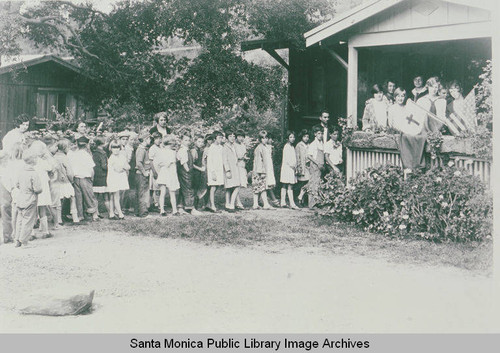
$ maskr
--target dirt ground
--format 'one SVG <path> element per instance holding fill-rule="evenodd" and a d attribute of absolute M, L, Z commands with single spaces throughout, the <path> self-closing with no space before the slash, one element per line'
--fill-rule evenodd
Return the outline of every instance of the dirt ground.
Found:
<path fill-rule="evenodd" d="M 26 248 L 16 249 L 10 244 L 0 246 L 0 332 L 38 332 L 163 333 L 209 333 L 331 332 L 342 333 L 415 332 L 499 332 L 494 282 L 491 275 L 450 267 L 389 263 L 383 259 L 357 255 L 333 255 L 321 247 L 303 247 L 258 245 L 247 247 L 208 245 L 181 239 L 133 236 L 116 232 L 99 233 L 89 227 L 75 228 L 65 227 L 55 233 L 55 238 L 34 241 Z M 96 292 L 92 314 L 63 317 L 25 316 L 18 313 L 20 308 L 54 297 L 63 297 L 92 291 Z M 248 211 L 252 217 L 269 217 L 270 213 Z"/>

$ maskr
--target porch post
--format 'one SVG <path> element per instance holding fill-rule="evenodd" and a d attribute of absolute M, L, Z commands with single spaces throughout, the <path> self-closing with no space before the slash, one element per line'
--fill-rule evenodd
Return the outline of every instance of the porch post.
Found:
<path fill-rule="evenodd" d="M 353 46 L 349 45 L 348 52 L 348 61 L 347 84 L 347 116 L 349 120 L 348 122 L 351 126 L 356 128 L 357 124 L 357 102 L 358 80 L 358 53 L 357 49 Z"/>

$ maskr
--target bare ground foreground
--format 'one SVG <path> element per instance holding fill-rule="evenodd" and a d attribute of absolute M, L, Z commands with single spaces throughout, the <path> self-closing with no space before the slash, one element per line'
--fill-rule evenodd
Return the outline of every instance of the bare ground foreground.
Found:
<path fill-rule="evenodd" d="M 158 218 L 139 221 L 132 217 L 123 222 L 104 221 L 76 228 L 65 227 L 57 231 L 52 239 L 34 241 L 26 248 L 16 249 L 10 244 L 0 246 L 0 332 L 78 332 L 123 333 L 131 332 L 154 333 L 206 333 L 331 332 L 342 333 L 365 332 L 499 332 L 491 260 L 483 258 L 490 253 L 479 246 L 463 248 L 448 244 L 430 244 L 422 241 L 380 240 L 380 236 L 352 233 L 344 226 L 321 221 L 308 211 L 248 211 L 238 214 L 205 215 L 195 219 L 189 216 Z M 24 316 L 17 311 L 25 306 L 54 297 L 63 297 L 92 291 L 96 291 L 92 313 L 86 315 L 62 317 Z M 221 241 L 215 233 L 205 234 L 210 229 L 220 229 L 220 223 L 246 236 Z M 140 234 L 146 229 L 156 230 L 156 234 Z M 456 265 L 457 258 L 466 264 Z"/>

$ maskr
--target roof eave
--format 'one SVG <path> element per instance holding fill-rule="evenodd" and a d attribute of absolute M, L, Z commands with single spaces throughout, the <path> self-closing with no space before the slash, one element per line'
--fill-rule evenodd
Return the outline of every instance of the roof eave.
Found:
<path fill-rule="evenodd" d="M 397 4 L 405 0 L 372 0 L 371 2 L 362 4 L 345 13 L 339 18 L 335 18 L 305 33 L 304 35 L 306 42 L 306 48 L 317 43 L 324 39 L 332 36 L 360 22 Z"/>
<path fill-rule="evenodd" d="M 79 67 L 64 60 L 54 55 L 50 54 L 51 55 L 45 55 L 39 58 L 29 60 L 11 64 L 4 67 L 0 68 L 0 74 L 3 74 L 9 72 L 15 71 L 21 69 L 50 61 L 53 61 L 67 68 L 80 74 L 85 75 Z"/>

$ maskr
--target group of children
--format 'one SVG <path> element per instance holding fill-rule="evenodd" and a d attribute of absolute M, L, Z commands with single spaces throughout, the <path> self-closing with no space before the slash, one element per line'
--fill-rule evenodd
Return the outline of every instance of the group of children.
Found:
<path fill-rule="evenodd" d="M 55 230 L 67 220 L 75 225 L 107 216 L 114 220 L 125 219 L 123 207 L 128 207 L 127 202 L 134 206 L 136 217 L 148 217 L 149 212 L 156 210 L 163 216 L 167 215 L 165 202 L 168 193 L 173 215 L 187 214 L 198 215 L 203 211 L 218 212 L 215 200 L 216 191 L 223 188 L 225 193 L 225 211 L 232 212 L 245 209 L 239 194 L 241 188 L 247 188 L 250 175 L 253 194 L 253 209 L 274 209 L 271 203 L 276 200 L 272 191 L 276 185 L 271 141 L 266 131 L 259 132 L 254 154 L 253 171 L 247 174 L 248 148 L 255 144 L 241 131 L 216 131 L 205 136 L 196 136 L 193 142 L 190 134 L 175 135 L 146 129 L 138 134 L 128 131 L 106 136 L 99 134 L 90 138 L 82 122 L 76 132 L 66 138 L 55 138 L 49 134 L 42 139 L 25 139 L 12 143 L 0 152 L 0 188 L 2 199 L 2 215 L 4 242 L 14 242 L 17 248 L 36 238 L 35 224 L 39 224 L 39 230 L 42 238 L 50 238 L 49 219 L 53 220 Z M 286 197 L 290 208 L 299 209 L 294 200 L 294 186 L 298 183 L 300 192 L 298 200 L 302 202 L 305 194 L 309 192 L 311 200 L 319 183 L 325 159 L 323 153 L 334 153 L 323 144 L 322 129 L 313 130 L 315 141 L 308 146 L 309 132 L 305 129 L 299 136 L 300 141 L 295 148 L 295 133 L 288 131 L 284 148 L 280 175 L 281 189 L 281 203 L 274 206 L 287 207 Z M 335 143 L 337 164 L 341 162 L 342 149 L 336 133 L 331 136 Z M 268 191 L 273 199 L 268 201 Z"/>

